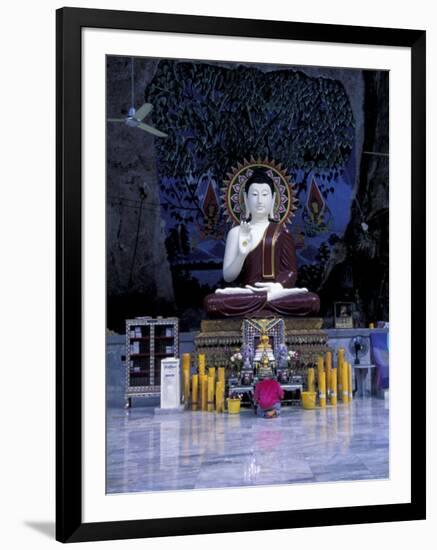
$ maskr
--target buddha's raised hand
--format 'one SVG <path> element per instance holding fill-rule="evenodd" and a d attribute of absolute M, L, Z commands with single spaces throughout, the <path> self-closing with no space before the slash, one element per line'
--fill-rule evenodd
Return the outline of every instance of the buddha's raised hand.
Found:
<path fill-rule="evenodd" d="M 239 228 L 239 251 L 244 257 L 251 251 L 253 238 L 251 228 L 248 222 L 242 221 Z"/>

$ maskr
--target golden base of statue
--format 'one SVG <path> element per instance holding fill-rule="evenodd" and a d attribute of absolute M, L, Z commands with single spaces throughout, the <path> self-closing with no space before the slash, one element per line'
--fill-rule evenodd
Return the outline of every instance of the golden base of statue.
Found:
<path fill-rule="evenodd" d="M 240 350 L 243 344 L 242 327 L 243 319 L 230 318 L 226 319 L 201 320 L 201 331 L 195 337 L 196 352 L 205 354 L 207 363 L 211 365 L 229 367 L 229 358 L 231 354 Z M 317 354 L 323 354 L 330 350 L 328 346 L 328 336 L 325 331 L 321 329 L 323 322 L 323 318 L 297 317 L 284 317 L 285 333 L 285 342 L 288 348 L 297 351 L 304 362 L 313 360 Z"/>

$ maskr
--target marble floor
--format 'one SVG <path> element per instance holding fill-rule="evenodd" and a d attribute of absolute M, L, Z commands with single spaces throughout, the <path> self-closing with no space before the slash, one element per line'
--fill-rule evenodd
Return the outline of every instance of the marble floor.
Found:
<path fill-rule="evenodd" d="M 190 411 L 165 415 L 154 415 L 154 407 L 133 407 L 127 414 L 123 409 L 108 408 L 107 424 L 107 493 L 121 493 L 206 488 L 231 487 L 389 478 L 389 411 L 383 399 L 354 399 L 353 404 L 309 411 L 298 407 L 283 407 L 281 417 L 272 419 L 257 418 L 250 410 L 242 410 L 241 415 L 232 415 Z"/>

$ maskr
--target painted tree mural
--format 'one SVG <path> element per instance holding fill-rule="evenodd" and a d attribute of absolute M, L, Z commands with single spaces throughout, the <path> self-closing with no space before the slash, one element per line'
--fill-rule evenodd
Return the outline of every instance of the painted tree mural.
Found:
<path fill-rule="evenodd" d="M 254 67 L 240 66 L 229 68 L 209 64 L 163 60 L 159 64 L 156 74 L 146 91 L 145 98 L 156 106 L 153 116 L 155 124 L 168 134 L 168 138 L 157 142 L 159 169 L 163 184 L 163 205 L 176 220 L 184 210 L 189 221 L 202 217 L 203 212 L 196 193 L 199 179 L 211 174 L 218 182 L 223 179 L 226 171 L 244 158 L 272 158 L 286 166 L 299 186 L 299 195 L 306 189 L 308 174 L 312 172 L 320 178 L 319 187 L 325 196 L 335 191 L 335 181 L 350 156 L 354 138 L 354 121 L 349 101 L 343 86 L 339 81 L 322 78 L 312 78 L 299 71 L 287 69 L 266 72 Z"/>

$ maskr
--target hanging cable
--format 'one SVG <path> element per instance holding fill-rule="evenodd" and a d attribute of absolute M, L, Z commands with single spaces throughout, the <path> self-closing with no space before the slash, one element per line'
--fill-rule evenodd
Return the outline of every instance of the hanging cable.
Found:
<path fill-rule="evenodd" d="M 131 60 L 131 107 L 134 107 L 134 57 L 132 57 Z"/>

